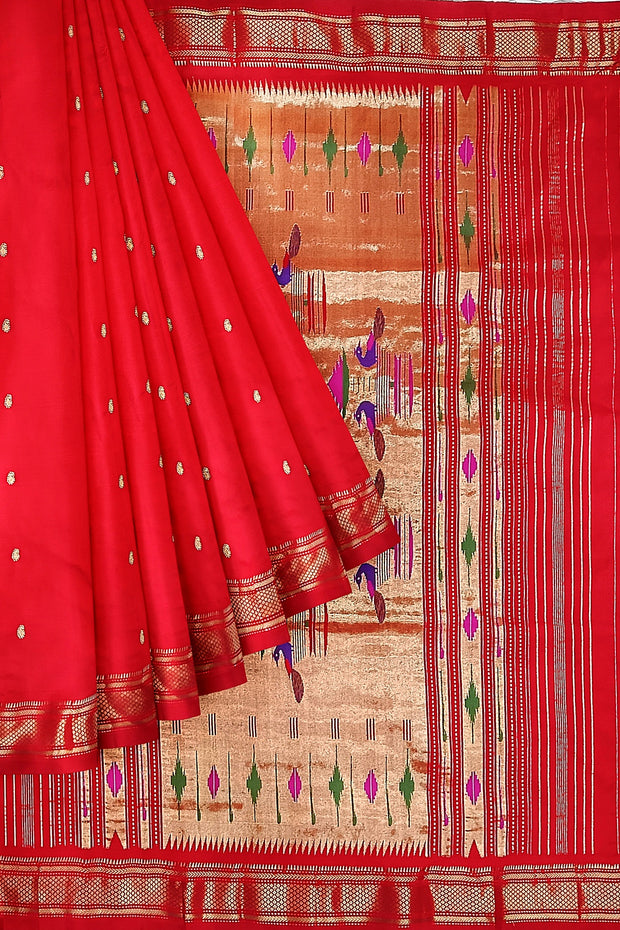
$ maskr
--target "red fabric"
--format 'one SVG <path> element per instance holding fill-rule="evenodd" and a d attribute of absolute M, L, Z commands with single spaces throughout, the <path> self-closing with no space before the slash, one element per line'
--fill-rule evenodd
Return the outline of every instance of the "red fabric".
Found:
<path fill-rule="evenodd" d="M 4 601 L 3 665 L 0 674 L 0 767 L 13 771 L 68 771 L 94 765 L 97 747 L 126 745 L 155 738 L 158 719 L 178 719 L 199 714 L 198 695 L 244 682 L 242 655 L 289 641 L 285 617 L 349 592 L 345 570 L 395 544 L 396 532 L 302 338 L 144 4 L 135 0 L 42 1 L 8 7 L 0 40 L 0 83 L 3 88 L 0 275 L 4 321 L 0 343 L 4 406 L 0 420 L 3 479 L 0 572 Z M 37 99 L 36 114 L 23 102 Z"/>

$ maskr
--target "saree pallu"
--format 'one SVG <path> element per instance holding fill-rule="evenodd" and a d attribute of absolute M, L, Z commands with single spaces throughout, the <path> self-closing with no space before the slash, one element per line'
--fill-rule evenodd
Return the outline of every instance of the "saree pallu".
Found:
<path fill-rule="evenodd" d="M 170 200 L 209 162 L 218 242 L 238 270 L 234 285 L 248 317 L 267 286 L 254 246 L 238 244 L 237 225 L 219 221 L 232 208 L 231 183 L 272 267 L 272 276 L 329 386 L 331 405 L 351 433 L 398 532 L 392 552 L 362 555 L 350 598 L 290 615 L 290 640 L 247 660 L 247 686 L 203 699 L 201 718 L 162 721 L 158 738 L 143 746 L 108 746 L 89 772 L 51 776 L 7 771 L 0 784 L 4 821 L 0 826 L 0 907 L 8 927 L 45 925 L 49 920 L 134 925 L 517 927 L 615 926 L 620 922 L 619 665 L 617 591 L 618 513 L 617 392 L 620 190 L 620 17 L 617 4 L 389 3 L 380 7 L 308 0 L 301 9 L 262 3 L 152 5 L 152 18 L 182 79 L 175 106 L 197 110 L 210 151 L 183 143 L 189 173 L 165 164 L 159 180 Z M 305 411 L 307 381 L 280 380 L 277 396 Z M 278 330 L 259 343 L 274 372 L 288 351 Z M 116 53 L 132 54 L 130 25 L 121 21 Z M 153 43 L 152 71 L 164 68 L 164 48 Z M 118 248 L 133 261 L 124 238 L 135 235 L 125 219 Z M 316 459 L 329 459 L 328 445 L 319 437 Z M 133 315 L 139 334 L 151 328 Z"/>

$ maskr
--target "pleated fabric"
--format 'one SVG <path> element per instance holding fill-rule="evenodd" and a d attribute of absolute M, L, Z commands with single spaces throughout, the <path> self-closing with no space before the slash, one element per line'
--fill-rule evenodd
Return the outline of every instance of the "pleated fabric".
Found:
<path fill-rule="evenodd" d="M 142 0 L 35 0 L 23 5 L 0 0 L 5 28 L 0 36 L 0 288 L 4 315 L 0 343 L 0 467 L 7 474 L 0 490 L 0 582 L 6 595 L 0 630 L 0 768 L 64 772 L 91 766 L 101 746 L 129 745 L 156 737 L 158 719 L 180 719 L 199 714 L 199 696 L 245 682 L 243 655 L 288 642 L 286 617 L 349 592 L 346 570 L 395 544 L 397 535 L 335 405 L 294 324 L 290 311 Z"/>

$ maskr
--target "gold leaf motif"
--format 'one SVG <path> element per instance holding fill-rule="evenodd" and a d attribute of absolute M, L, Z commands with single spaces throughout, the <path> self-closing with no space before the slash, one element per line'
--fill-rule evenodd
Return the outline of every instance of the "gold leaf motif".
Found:
<path fill-rule="evenodd" d="M 260 403 L 262 399 L 260 392 L 258 390 L 254 390 L 253 394 L 253 398 L 256 403 Z"/>
<path fill-rule="evenodd" d="M 196 256 L 197 256 L 199 260 L 203 260 L 204 256 L 204 253 L 202 248 L 201 245 L 197 245 L 196 248 Z"/>
<path fill-rule="evenodd" d="M 79 96 L 75 96 L 75 109 L 78 111 L 82 110 L 81 109 L 81 101 Z"/>
<path fill-rule="evenodd" d="M 118 484 L 120 489 L 123 489 L 125 486 L 125 479 L 123 474 L 119 474 Z"/>
<path fill-rule="evenodd" d="M 167 177 L 168 181 L 172 186 L 176 185 L 176 180 L 175 176 L 172 171 L 168 171 Z"/>
<path fill-rule="evenodd" d="M 97 251 L 94 247 L 91 251 L 91 258 L 94 263 L 97 262 L 97 257 L 98 259 L 97 252 Z"/>
<path fill-rule="evenodd" d="M 184 471 L 184 467 L 182 462 L 178 461 L 176 465 L 176 470 L 178 475 L 183 475 Z"/>
<path fill-rule="evenodd" d="M 84 182 L 87 187 L 90 183 L 90 173 L 89 171 L 85 171 L 84 176 Z"/>
<path fill-rule="evenodd" d="M 167 319 L 167 323 L 169 331 L 170 332 L 172 332 L 173 328 L 173 325 L 171 320 L 168 316 Z"/>
<path fill-rule="evenodd" d="M 164 466 L 163 457 L 161 454 L 159 457 L 159 467 L 163 468 Z"/>
<path fill-rule="evenodd" d="M 158 388 L 158 396 L 160 400 L 164 400 L 166 396 L 166 393 L 164 388 L 161 384 Z"/>
<path fill-rule="evenodd" d="M 107 335 L 107 328 L 105 323 L 104 322 L 101 326 L 101 335 L 104 339 Z"/>
<path fill-rule="evenodd" d="M 184 392 L 184 399 L 187 406 L 191 406 L 191 398 L 188 392 Z"/>
<path fill-rule="evenodd" d="M 118 176 L 119 170 L 118 163 L 114 160 L 112 164 L 113 164 L 113 167 L 115 175 Z"/>
<path fill-rule="evenodd" d="M 145 311 L 143 311 L 141 315 L 141 320 L 144 325 L 148 326 L 150 322 L 149 314 Z"/>
<path fill-rule="evenodd" d="M 226 332 L 231 332 L 232 330 L 232 324 L 231 322 L 228 318 L 223 321 L 223 326 Z"/>
<path fill-rule="evenodd" d="M 12 551 L 11 555 L 12 561 L 17 562 L 19 561 L 21 556 L 20 549 L 15 547 Z"/>
<path fill-rule="evenodd" d="M 114 410 L 114 406 L 113 399 L 109 399 L 108 404 L 108 410 L 110 414 L 113 413 Z"/>
<path fill-rule="evenodd" d="M 0 257 L 6 257 L 8 253 L 8 246 L 6 242 L 2 242 L 1 244 L 0 242 Z"/>
<path fill-rule="evenodd" d="M 141 629 L 139 635 L 139 641 L 141 645 L 143 645 L 145 641 L 145 634 L 143 629 Z"/>
<path fill-rule="evenodd" d="M 203 479 L 207 481 L 211 479 L 211 475 L 210 471 L 208 467 L 204 466 L 202 469 L 202 473 Z"/>
<path fill-rule="evenodd" d="M 16 633 L 18 639 L 23 640 L 25 637 L 26 633 L 25 626 L 24 624 L 20 624 L 17 628 Z"/>
<path fill-rule="evenodd" d="M 134 243 L 132 237 L 125 236 L 125 241 L 128 251 L 133 251 L 134 247 Z"/>
<path fill-rule="evenodd" d="M 291 473 L 291 467 L 288 461 L 284 460 L 282 464 L 282 467 L 285 474 L 288 475 Z"/>
<path fill-rule="evenodd" d="M 16 477 L 14 471 L 9 471 L 6 478 L 7 484 L 11 486 L 15 484 Z"/>
<path fill-rule="evenodd" d="M 69 26 L 68 24 L 67 30 L 68 36 L 72 38 L 74 35 L 74 27 L 71 23 Z"/>
<path fill-rule="evenodd" d="M 223 555 L 227 558 L 231 558 L 231 549 L 229 545 L 230 544 L 225 543 L 222 547 L 222 551 Z"/>
<path fill-rule="evenodd" d="M 2 330 L 5 334 L 9 332 L 11 327 L 11 323 L 9 319 L 5 318 L 2 323 Z"/>
<path fill-rule="evenodd" d="M 151 394 L 151 390 L 150 379 L 146 381 L 146 389 L 147 393 Z"/>
<path fill-rule="evenodd" d="M 137 319 L 139 317 L 139 313 L 137 305 L 134 308 L 134 313 Z"/>
<path fill-rule="evenodd" d="M 201 551 L 202 549 L 202 542 L 200 536 L 196 536 L 194 542 L 195 547 L 197 551 Z"/>
<path fill-rule="evenodd" d="M 149 112 L 149 108 L 148 104 L 146 100 L 142 100 L 140 105 L 141 109 L 144 114 L 148 114 Z"/>
<path fill-rule="evenodd" d="M 151 243 L 151 248 L 152 256 L 155 257 L 156 253 L 156 251 L 155 247 L 153 243 Z"/>
<path fill-rule="evenodd" d="M 101 99 L 103 100 L 104 98 L 104 92 L 102 87 L 101 86 L 99 87 Z"/>
<path fill-rule="evenodd" d="M 120 27 L 119 26 L 119 31 L 120 37 L 122 41 L 125 41 L 125 37 L 126 38 L 124 30 Z"/>
<path fill-rule="evenodd" d="M 134 564 L 135 558 L 133 550 L 130 550 L 128 558 L 129 564 L 132 565 Z"/>
<path fill-rule="evenodd" d="M 6 393 L 4 400 L 4 404 L 5 408 L 10 409 L 12 406 L 13 402 L 13 398 L 12 394 L 8 393 L 7 395 Z"/>

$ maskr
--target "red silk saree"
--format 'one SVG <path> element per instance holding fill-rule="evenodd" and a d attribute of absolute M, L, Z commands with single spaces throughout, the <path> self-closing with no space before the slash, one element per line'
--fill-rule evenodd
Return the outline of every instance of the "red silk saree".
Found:
<path fill-rule="evenodd" d="M 182 719 L 199 713 L 198 696 L 245 682 L 242 656 L 289 642 L 285 618 L 349 592 L 345 571 L 394 544 L 398 536 L 293 320 L 290 311 L 143 3 L 45 3 L 3 5 L 1 240 L 3 418 L 0 427 L 4 464 L 1 541 L 5 661 L 0 676 L 0 763 L 6 771 L 68 771 L 92 767 L 100 747 L 143 743 L 157 736 L 157 719 Z M 39 115 L 34 122 L 23 101 L 40 98 Z"/>
<path fill-rule="evenodd" d="M 32 136 L 12 161 L 23 190 L 6 217 L 29 238 L 21 252 L 37 265 L 18 280 L 9 276 L 15 234 L 1 233 L 0 269 L 28 312 L 39 285 L 58 301 L 37 317 L 40 379 L 8 370 L 9 417 L 27 388 L 41 415 L 28 437 L 49 475 L 28 540 L 7 540 L 20 556 L 5 569 L 24 570 L 41 521 L 66 506 L 64 469 L 76 451 L 43 448 L 46 435 L 66 435 L 52 415 L 79 422 L 75 398 L 83 404 L 84 482 L 73 477 L 71 526 L 88 517 L 91 576 L 110 560 L 111 570 L 96 581 L 106 623 L 80 627 L 96 631 L 94 675 L 114 673 L 117 641 L 138 649 L 162 632 L 145 603 L 152 570 L 157 614 L 172 576 L 156 559 L 158 539 L 174 553 L 198 692 L 202 690 L 195 566 L 205 552 L 223 567 L 231 606 L 244 601 L 235 584 L 261 567 L 230 572 L 233 558 L 256 540 L 244 521 L 257 511 L 291 642 L 253 641 L 261 651 L 246 658 L 247 685 L 204 696 L 201 717 L 165 719 L 169 691 L 162 673 L 157 738 L 121 746 L 111 734 L 93 766 L 79 771 L 29 771 L 7 758 L 0 782 L 0 910 L 7 928 L 44 926 L 48 922 L 165 925 L 507 927 L 617 926 L 620 883 L 617 566 L 617 334 L 620 100 L 620 18 L 617 4 L 394 3 L 377 5 L 256 3 L 158 5 L 150 12 L 182 80 L 159 81 L 170 67 L 160 40 L 136 53 L 143 6 L 111 2 L 70 6 L 57 33 L 47 4 L 40 7 L 45 39 L 57 34 L 67 130 L 58 158 L 44 132 L 54 96 L 50 75 L 32 67 L 12 93 L 6 68 L 1 107 L 14 100 L 1 140 L 20 116 Z M 344 569 L 359 559 L 351 594 L 324 607 L 278 581 L 279 544 L 258 492 L 276 488 L 279 523 L 290 477 L 311 488 Z M 39 226 L 25 223 L 34 137 L 38 166 L 80 164 L 67 179 L 75 224 L 73 241 L 38 242 Z M 384 496 L 390 524 L 372 494 L 371 538 L 394 547 L 378 555 L 355 520 L 352 559 L 323 499 L 365 486 Z M 210 452 L 219 397 L 239 451 L 218 486 Z M 42 621 L 48 650 L 61 652 L 69 687 L 78 641 Z M 263 365 L 301 458 L 292 459 L 282 421 L 264 421 Z M 36 611 L 11 638 L 6 670 L 22 667 Z M 133 579 L 139 569 L 144 608 L 124 589 L 127 619 L 112 610 L 120 589 L 105 578 Z M 59 230 L 65 229 L 55 172 L 37 194 Z M 124 678 L 116 702 L 103 685 L 104 709 L 131 730 Z M 58 364 L 57 352 L 73 319 L 80 365 Z M 17 507 L 23 466 L 7 460 L 6 504 Z M 352 435 L 365 470 L 345 435 L 340 461 L 323 426 Z M 239 458 L 252 491 L 250 515 L 235 487 Z M 165 488 L 169 539 L 157 533 L 162 514 L 151 480 Z M 63 558 L 63 524 L 57 516 L 58 564 L 64 571 L 87 563 Z M 312 537 L 313 527 L 294 523 L 279 543 Z M 215 538 L 206 531 L 196 483 L 207 495 Z M 330 389 L 315 414 L 316 365 Z M 312 352 L 315 367 L 301 370 L 298 331 Z M 349 476 L 336 484 L 318 484 L 321 466 Z M 24 53 L 3 34 L 2 62 Z M 38 607 L 48 609 L 58 589 L 48 581 Z M 176 692 L 169 715 L 196 706 Z M 48 263 L 51 246 L 77 257 Z M 36 99 L 40 133 L 23 103 Z M 244 212 L 257 234 L 267 265 L 245 225 Z M 94 314 L 70 313 L 67 295 Z M 332 595 L 329 557 L 322 592 Z M 8 339 L 21 331 L 9 313 Z M 143 431 L 145 408 L 157 429 Z M 36 695 L 48 684 L 39 670 Z"/>

